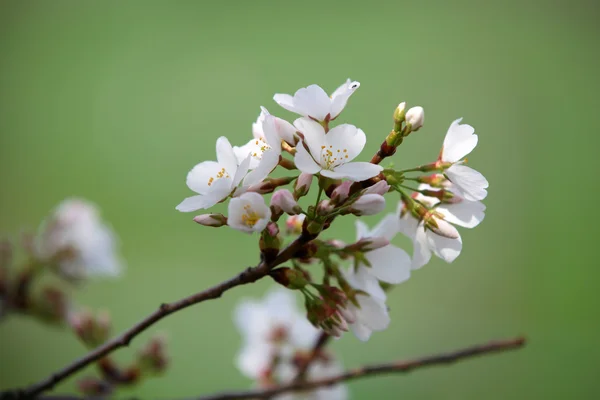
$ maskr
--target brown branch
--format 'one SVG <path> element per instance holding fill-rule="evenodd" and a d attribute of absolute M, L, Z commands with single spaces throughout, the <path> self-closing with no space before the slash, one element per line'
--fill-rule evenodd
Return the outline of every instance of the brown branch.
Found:
<path fill-rule="evenodd" d="M 160 320 L 169 315 L 195 304 L 220 297 L 224 292 L 237 286 L 252 283 L 268 275 L 271 269 L 293 257 L 295 253 L 317 236 L 304 233 L 287 247 L 270 263 L 262 262 L 255 267 L 250 267 L 234 277 L 208 289 L 174 302 L 161 304 L 158 309 L 118 336 L 93 350 L 89 353 L 48 377 L 26 388 L 14 392 L 15 397 L 29 398 L 34 397 L 47 390 L 51 389 L 59 382 L 119 348 L 128 346 L 132 339 Z"/>
<path fill-rule="evenodd" d="M 324 346 L 328 343 L 330 337 L 326 332 L 322 332 L 314 344 L 312 349 L 305 362 L 302 364 L 297 373 L 294 381 L 296 382 L 304 380 L 306 372 L 317 357 L 321 351 Z"/>
<path fill-rule="evenodd" d="M 353 369 L 334 377 L 319 379 L 307 382 L 297 382 L 268 389 L 221 393 L 202 397 L 197 400 L 219 400 L 266 399 L 279 394 L 295 391 L 315 389 L 321 387 L 329 386 L 346 381 L 366 377 L 394 373 L 406 373 L 416 369 L 430 366 L 451 364 L 461 360 L 482 355 L 507 351 L 522 348 L 527 341 L 523 336 L 513 339 L 494 341 L 484 344 L 465 348 L 454 352 L 429 356 L 412 360 L 367 366 Z"/>

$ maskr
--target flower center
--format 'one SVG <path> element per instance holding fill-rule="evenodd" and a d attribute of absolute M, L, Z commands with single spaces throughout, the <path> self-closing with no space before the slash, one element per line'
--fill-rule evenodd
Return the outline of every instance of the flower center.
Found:
<path fill-rule="evenodd" d="M 218 171 L 215 177 L 210 177 L 207 182 L 208 186 L 211 186 L 215 180 L 217 180 L 223 178 L 223 177 L 230 178 L 230 176 L 225 169 L 226 168 L 220 168 L 222 169 Z"/>
<path fill-rule="evenodd" d="M 241 217 L 242 222 L 247 226 L 250 227 L 254 227 L 255 224 L 261 219 L 259 215 L 252 209 L 250 205 L 245 205 L 244 208 L 244 213 Z"/>
<path fill-rule="evenodd" d="M 330 170 L 339 165 L 342 164 L 345 159 L 349 158 L 346 148 L 341 149 L 335 148 L 331 145 L 327 146 L 323 145 L 321 148 L 321 165 L 326 169 Z"/>
<path fill-rule="evenodd" d="M 263 138 L 259 138 L 254 141 L 254 144 L 252 152 L 252 157 L 257 158 L 255 159 L 261 160 L 264 153 L 265 152 L 271 149 L 271 147 Z"/>

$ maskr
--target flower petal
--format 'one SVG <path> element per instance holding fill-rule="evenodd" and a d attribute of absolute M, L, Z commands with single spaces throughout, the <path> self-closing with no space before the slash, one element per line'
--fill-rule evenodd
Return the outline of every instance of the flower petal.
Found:
<path fill-rule="evenodd" d="M 443 204 L 437 207 L 436 210 L 437 211 L 444 215 L 444 219 L 449 222 L 466 228 L 473 228 L 479 224 L 484 219 L 486 206 L 482 203 L 478 201 L 471 201 L 463 200 L 457 203 Z"/>
<path fill-rule="evenodd" d="M 220 178 L 216 178 L 223 167 L 219 163 L 212 161 L 206 161 L 198 164 L 189 171 L 186 178 L 186 183 L 189 188 L 195 192 L 203 195 L 211 191 L 212 182 L 223 179 L 231 179 L 226 177 Z M 213 181 L 209 180 L 213 177 Z"/>
<path fill-rule="evenodd" d="M 372 236 L 366 223 L 359 219 L 356 219 L 355 223 L 356 231 L 356 239 L 357 241 L 361 239 L 362 238 L 370 237 Z"/>
<path fill-rule="evenodd" d="M 243 180 L 243 185 L 246 187 L 262 182 L 271 172 L 277 165 L 279 161 L 279 154 L 275 151 L 271 149 L 263 153 L 262 157 L 259 163 L 256 168 L 247 174 Z"/>
<path fill-rule="evenodd" d="M 195 211 L 200 209 L 204 209 L 214 206 L 218 201 L 213 196 L 203 195 L 199 195 L 195 196 L 192 196 L 185 199 L 175 208 L 181 212 L 188 212 Z"/>
<path fill-rule="evenodd" d="M 299 89 L 294 95 L 293 101 L 297 110 L 301 111 L 300 114 L 312 117 L 322 122 L 330 112 L 331 100 L 325 91 L 319 86 L 314 84 L 307 87 Z"/>
<path fill-rule="evenodd" d="M 273 98 L 273 100 L 286 110 L 299 114 L 303 114 L 303 112 L 299 109 L 297 107 L 294 102 L 294 98 L 291 95 L 287 94 L 275 94 Z"/>
<path fill-rule="evenodd" d="M 225 169 L 230 176 L 232 176 L 236 173 L 237 167 L 237 158 L 233 149 L 229 141 L 226 137 L 222 136 L 217 139 L 216 146 L 217 160 L 220 165 L 225 168 Z"/>
<path fill-rule="evenodd" d="M 388 327 L 390 320 L 385 303 L 371 296 L 367 296 L 359 294 L 356 297 L 360 306 L 360 310 L 358 310 L 357 315 L 360 321 L 373 330 L 378 331 L 386 329 Z"/>
<path fill-rule="evenodd" d="M 476 147 L 478 140 L 478 136 L 474 132 L 474 128 L 467 124 L 458 124 L 463 119 L 461 118 L 452 122 L 448 130 L 443 144 L 442 157 L 442 161 L 447 162 L 456 162 L 462 159 Z"/>
<path fill-rule="evenodd" d="M 423 223 L 420 223 L 417 228 L 413 242 L 413 254 L 411 266 L 413 270 L 421 268 L 429 262 L 432 256 L 432 252 L 430 248 L 430 244 L 427 237 Z"/>
<path fill-rule="evenodd" d="M 399 217 L 395 214 L 387 214 L 372 230 L 370 233 L 370 237 L 382 237 L 388 240 L 392 240 L 400 230 L 399 229 L 400 221 Z"/>
<path fill-rule="evenodd" d="M 459 234 L 459 238 L 453 239 L 447 238 L 436 234 L 433 232 L 427 231 L 427 237 L 429 245 L 436 255 L 436 256 L 449 263 L 453 262 L 459 255 L 462 249 L 462 240 Z"/>
<path fill-rule="evenodd" d="M 365 325 L 357 322 L 350 325 L 350 327 L 354 335 L 360 340 L 364 342 L 368 340 L 372 334 L 372 330 L 370 329 Z"/>
<path fill-rule="evenodd" d="M 310 154 L 304 147 L 303 143 L 300 141 L 296 147 L 296 152 L 294 160 L 296 166 L 301 172 L 311 174 L 316 174 L 321 170 L 321 166 L 317 164 Z"/>
<path fill-rule="evenodd" d="M 485 177 L 477 171 L 469 167 L 458 164 L 454 164 L 444 172 L 449 180 L 456 185 L 466 200 L 473 201 L 483 200 L 487 195 L 487 191 L 484 189 L 488 188 L 489 184 Z"/>
<path fill-rule="evenodd" d="M 336 179 L 341 179 L 345 178 L 357 182 L 369 179 L 379 174 L 384 169 L 379 165 L 366 162 L 352 162 L 335 167 L 333 171 L 325 170 L 321 171 L 321 175 Z"/>
<path fill-rule="evenodd" d="M 338 165 L 342 163 L 349 163 L 361 153 L 366 143 L 366 136 L 364 132 L 353 125 L 347 124 L 341 124 L 331 129 L 325 136 L 325 143 L 326 148 L 330 148 L 334 152 L 334 156 L 336 156 L 339 150 L 340 157 L 338 162 L 334 163 L 334 165 Z"/>
<path fill-rule="evenodd" d="M 250 165 L 253 160 L 253 157 L 249 154 L 247 154 L 246 158 L 241 162 L 237 169 L 232 181 L 232 188 L 236 188 L 242 180 L 243 178 L 247 176 Z"/>
<path fill-rule="evenodd" d="M 356 81 L 352 82 L 349 78 L 345 83 L 338 87 L 331 96 L 331 120 L 337 117 L 345 107 L 350 96 L 360 87 L 360 83 Z"/>
<path fill-rule="evenodd" d="M 318 122 L 305 118 L 300 118 L 294 121 L 294 125 L 304 137 L 303 141 L 307 146 L 309 151 L 317 163 L 321 165 L 321 154 L 326 144 L 326 135 L 323 127 Z"/>
<path fill-rule="evenodd" d="M 365 255 L 371 266 L 371 273 L 378 279 L 385 282 L 393 284 L 398 284 L 404 282 L 410 277 L 411 259 L 405 251 L 393 245 L 389 245 L 382 248 L 368 252 Z"/>

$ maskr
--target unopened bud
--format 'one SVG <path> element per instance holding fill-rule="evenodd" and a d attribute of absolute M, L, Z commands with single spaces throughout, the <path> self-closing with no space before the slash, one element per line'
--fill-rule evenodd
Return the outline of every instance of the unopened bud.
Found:
<path fill-rule="evenodd" d="M 329 214 L 333 211 L 334 207 L 334 206 L 330 200 L 322 200 L 317 206 L 316 210 L 318 215 L 323 216 L 325 216 Z"/>
<path fill-rule="evenodd" d="M 401 102 L 396 108 L 394 111 L 393 115 L 394 123 L 395 127 L 394 130 L 399 132 L 401 129 L 401 125 L 404 120 L 405 120 L 406 110 L 406 104 L 405 102 Z"/>
<path fill-rule="evenodd" d="M 276 210 L 280 210 L 290 215 L 294 215 L 302 213 L 302 208 L 298 204 L 289 190 L 285 189 L 280 189 L 274 193 L 271 199 L 271 208 Z"/>
<path fill-rule="evenodd" d="M 354 182 L 348 181 L 344 181 L 335 188 L 332 193 L 331 198 L 331 202 L 336 205 L 343 203 L 348 198 L 350 191 L 351 187 Z"/>
<path fill-rule="evenodd" d="M 251 186 L 247 191 L 255 192 L 260 194 L 264 194 L 271 193 L 278 187 L 286 185 L 292 182 L 296 177 L 283 177 L 281 178 L 267 178 L 261 182 L 257 184 Z"/>
<path fill-rule="evenodd" d="M 424 118 L 424 111 L 423 107 L 417 106 L 409 109 L 406 113 L 406 123 L 408 128 L 408 132 L 413 132 L 419 130 L 423 126 Z"/>
<path fill-rule="evenodd" d="M 297 215 L 289 216 L 286 221 L 286 233 L 290 235 L 299 235 L 302 231 L 302 227 L 305 219 L 305 215 L 304 214 L 301 214 Z"/>
<path fill-rule="evenodd" d="M 227 217 L 219 213 L 214 213 L 210 214 L 205 214 L 199 215 L 193 218 L 194 221 L 199 224 L 205 226 L 215 227 L 219 227 L 227 225 Z"/>
<path fill-rule="evenodd" d="M 442 218 L 439 218 L 433 215 L 427 215 L 424 219 L 425 226 L 433 232 L 441 236 L 451 239 L 456 239 L 460 236 L 456 228 L 451 224 L 447 222 Z"/>
<path fill-rule="evenodd" d="M 314 175 L 307 173 L 301 173 L 297 179 L 295 183 L 294 190 L 294 198 L 297 200 L 302 197 L 306 195 L 309 191 L 312 181 Z"/>
<path fill-rule="evenodd" d="M 52 287 L 46 287 L 41 292 L 34 305 L 35 311 L 42 319 L 52 323 L 62 323 L 65 319 L 67 315 L 68 307 L 69 306 L 67 297 L 65 293 L 59 289 Z"/>
<path fill-rule="evenodd" d="M 300 289 L 304 288 L 310 282 L 310 278 L 306 272 L 297 269 L 293 269 L 288 267 L 282 267 L 271 271 L 270 276 L 278 283 L 285 287 L 293 290 Z"/>
<path fill-rule="evenodd" d="M 166 337 L 159 335 L 152 338 L 140 352 L 138 356 L 138 364 L 140 369 L 145 372 L 156 373 L 160 373 L 164 371 L 168 365 L 168 358 L 166 348 Z"/>
<path fill-rule="evenodd" d="M 386 238 L 380 237 L 369 237 L 367 238 L 363 238 L 358 241 L 357 242 L 346 247 L 344 250 L 348 252 L 366 252 L 375 250 L 389 245 L 391 243 Z"/>
<path fill-rule="evenodd" d="M 430 174 L 432 175 L 425 176 L 421 176 L 417 178 L 418 182 L 427 184 L 433 187 L 441 187 L 442 185 L 446 180 L 446 179 L 443 174 Z"/>
<path fill-rule="evenodd" d="M 266 228 L 261 232 L 261 236 L 259 240 L 259 248 L 261 252 L 267 261 L 271 261 L 278 255 L 281 244 L 281 239 L 279 233 L 279 228 L 277 224 L 273 222 L 269 222 Z"/>
<path fill-rule="evenodd" d="M 352 205 L 350 209 L 350 212 L 357 216 L 366 215 L 373 215 L 378 213 L 384 210 L 386 204 L 384 197 L 378 194 L 366 194 L 359 197 Z"/>
<path fill-rule="evenodd" d="M 364 194 L 377 194 L 382 195 L 386 194 L 389 190 L 390 189 L 390 185 L 384 180 L 380 180 L 373 185 L 369 187 L 365 190 Z"/>

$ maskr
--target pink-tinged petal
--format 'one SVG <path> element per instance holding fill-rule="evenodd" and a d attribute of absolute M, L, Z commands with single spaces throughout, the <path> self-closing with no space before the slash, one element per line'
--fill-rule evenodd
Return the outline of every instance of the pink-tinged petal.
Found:
<path fill-rule="evenodd" d="M 413 270 L 418 269 L 424 266 L 430 261 L 432 254 L 426 232 L 422 223 L 421 222 L 417 228 L 415 237 L 413 241 L 413 255 L 411 267 Z"/>
<path fill-rule="evenodd" d="M 371 230 L 370 236 L 375 237 L 382 237 L 388 240 L 392 240 L 400 230 L 399 229 L 400 221 L 399 217 L 395 214 L 388 214 Z"/>
<path fill-rule="evenodd" d="M 195 192 L 203 195 L 209 193 L 213 181 L 219 180 L 218 175 L 221 171 L 223 167 L 215 161 L 205 161 L 194 166 L 188 173 L 186 179 L 186 183 L 189 188 Z M 230 179 L 226 177 L 221 178 L 222 179 Z"/>
<path fill-rule="evenodd" d="M 302 115 L 309 116 L 322 122 L 330 112 L 331 100 L 325 91 L 319 86 L 314 84 L 304 88 L 299 89 L 294 95 L 293 99 L 295 107 L 299 110 Z"/>
<path fill-rule="evenodd" d="M 296 152 L 294 160 L 296 166 L 301 172 L 309 174 L 317 174 L 321 169 L 320 165 L 318 165 L 308 152 L 303 145 L 301 141 L 296 147 Z"/>
<path fill-rule="evenodd" d="M 379 165 L 366 162 L 352 162 L 335 167 L 333 171 L 323 170 L 321 174 L 328 177 L 336 179 L 341 179 L 345 178 L 352 181 L 358 182 L 366 180 L 378 175 L 384 168 Z"/>
<path fill-rule="evenodd" d="M 452 239 L 440 236 L 432 232 L 427 232 L 427 237 L 429 245 L 436 255 L 438 257 L 448 263 L 453 262 L 459 255 L 462 249 L 462 240 L 460 236 L 456 239 Z"/>
<path fill-rule="evenodd" d="M 486 188 L 488 188 L 489 184 L 485 177 L 477 171 L 469 167 L 459 164 L 454 164 L 444 172 L 448 178 L 459 190 L 466 200 L 473 201 L 483 200 L 487 196 L 487 192 Z"/>
<path fill-rule="evenodd" d="M 388 246 L 372 251 L 366 253 L 366 257 L 371 265 L 371 272 L 378 280 L 393 284 L 398 284 L 404 282 L 410 277 L 411 259 L 405 251 L 393 245 L 388 245 Z"/>
<path fill-rule="evenodd" d="M 457 203 L 447 204 L 443 204 L 437 207 L 436 211 L 441 213 L 446 221 L 467 228 L 473 228 L 484 220 L 486 206 L 482 203 L 478 201 L 471 201 L 463 200 Z"/>
<path fill-rule="evenodd" d="M 349 78 L 344 84 L 337 88 L 331 96 L 331 117 L 332 119 L 337 117 L 345 107 L 350 96 L 360 87 L 360 83 L 356 81 L 352 82 Z"/>
<path fill-rule="evenodd" d="M 237 169 L 237 158 L 233 149 L 229 141 L 226 137 L 220 137 L 217 139 L 216 146 L 217 160 L 220 165 L 225 168 L 225 169 L 229 175 L 233 176 Z"/>
<path fill-rule="evenodd" d="M 348 163 L 357 157 L 363 149 L 366 143 L 366 136 L 363 131 L 350 124 L 341 124 L 330 130 L 325 136 L 325 143 L 326 149 L 330 150 L 333 154 L 332 158 L 338 158 L 332 165 L 338 165 Z"/>
<path fill-rule="evenodd" d="M 244 177 L 247 176 L 248 171 L 252 160 L 254 159 L 252 157 L 249 153 L 244 160 L 241 162 L 237 169 L 232 182 L 232 187 L 237 187 Z"/>
<path fill-rule="evenodd" d="M 476 147 L 478 140 L 478 136 L 474 134 L 474 128 L 467 124 L 459 124 L 462 119 L 461 118 L 454 121 L 449 128 L 444 141 L 442 155 L 442 161 L 447 162 L 456 162 L 462 160 L 467 155 Z"/>
<path fill-rule="evenodd" d="M 300 118 L 294 121 L 294 125 L 298 131 L 302 133 L 304 137 L 303 141 L 308 147 L 308 149 L 316 162 L 321 164 L 321 154 L 326 144 L 326 135 L 323 127 L 318 122 L 305 118 Z M 300 147 L 300 143 L 299 145 L 296 147 Z"/>

